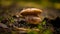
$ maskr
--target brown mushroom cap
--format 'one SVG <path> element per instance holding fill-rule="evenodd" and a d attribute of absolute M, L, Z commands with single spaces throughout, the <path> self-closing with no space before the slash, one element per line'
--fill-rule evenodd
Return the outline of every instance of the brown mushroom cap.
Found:
<path fill-rule="evenodd" d="M 23 10 L 19 13 L 23 16 L 30 15 L 36 15 L 41 13 L 42 11 L 42 10 L 35 8 L 29 8 L 27 9 Z"/>

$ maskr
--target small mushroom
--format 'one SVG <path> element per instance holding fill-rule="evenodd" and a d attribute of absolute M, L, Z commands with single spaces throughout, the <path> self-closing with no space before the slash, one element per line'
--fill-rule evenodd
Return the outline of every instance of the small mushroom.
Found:
<path fill-rule="evenodd" d="M 42 10 L 35 8 L 26 8 L 28 9 L 23 9 L 20 13 L 20 15 L 24 17 L 27 23 L 32 24 L 39 24 L 41 22 L 41 18 L 37 15 L 40 15 L 42 11 Z"/>
<path fill-rule="evenodd" d="M 29 9 L 24 9 L 19 13 L 23 16 L 32 15 L 36 15 L 41 13 L 42 11 L 42 10 L 35 8 L 27 8 Z"/>

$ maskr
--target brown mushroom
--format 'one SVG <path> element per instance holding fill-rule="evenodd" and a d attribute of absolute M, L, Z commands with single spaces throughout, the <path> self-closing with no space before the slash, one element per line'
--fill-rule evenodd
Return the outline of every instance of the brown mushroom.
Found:
<path fill-rule="evenodd" d="M 32 15 L 36 15 L 41 13 L 42 11 L 42 10 L 35 8 L 27 8 L 29 9 L 25 9 L 20 12 L 21 15 L 23 16 Z"/>
<path fill-rule="evenodd" d="M 25 17 L 26 22 L 30 23 L 31 24 L 39 24 L 40 21 L 41 23 L 41 18 L 37 15 L 41 14 L 42 10 L 35 8 L 26 8 L 28 9 L 23 9 L 20 13 L 21 16 Z"/>

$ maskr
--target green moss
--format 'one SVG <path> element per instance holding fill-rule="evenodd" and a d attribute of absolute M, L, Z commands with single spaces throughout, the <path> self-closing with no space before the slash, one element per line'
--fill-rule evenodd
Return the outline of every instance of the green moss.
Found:
<path fill-rule="evenodd" d="M 38 32 L 34 31 L 31 30 L 31 31 L 26 34 L 40 34 Z"/>
<path fill-rule="evenodd" d="M 51 30 L 50 29 L 48 29 L 46 30 L 41 34 L 53 34 Z"/>

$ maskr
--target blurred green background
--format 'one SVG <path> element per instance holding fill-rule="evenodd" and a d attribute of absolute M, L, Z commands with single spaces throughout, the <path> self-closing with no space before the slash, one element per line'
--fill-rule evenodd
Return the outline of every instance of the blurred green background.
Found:
<path fill-rule="evenodd" d="M 2 7 L 8 7 L 15 4 L 15 6 L 24 7 L 30 7 L 43 8 L 52 7 L 53 8 L 60 9 L 60 0 L 0 0 L 0 3 Z"/>

